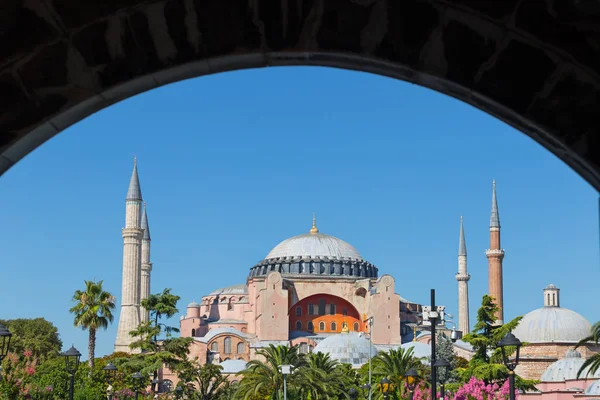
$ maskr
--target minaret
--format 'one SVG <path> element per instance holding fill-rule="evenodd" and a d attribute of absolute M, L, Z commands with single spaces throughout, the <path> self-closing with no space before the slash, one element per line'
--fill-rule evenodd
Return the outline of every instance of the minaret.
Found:
<path fill-rule="evenodd" d="M 143 231 L 141 225 L 142 196 L 139 181 L 136 159 L 134 157 L 134 165 L 126 199 L 126 217 L 125 228 L 121 229 L 124 243 L 123 256 L 123 266 L 122 287 L 121 306 L 117 337 L 115 344 L 115 351 L 131 352 L 129 345 L 134 339 L 128 334 L 140 325 L 140 291 L 141 269 L 141 252 Z"/>
<path fill-rule="evenodd" d="M 150 294 L 152 264 L 150 261 L 150 243 L 151 241 L 147 215 L 147 206 L 144 201 L 144 209 L 141 221 L 141 229 L 143 229 L 143 234 L 141 244 L 141 273 L 140 296 L 140 301 L 148 298 Z M 140 319 L 142 323 L 148 322 L 149 316 L 148 311 L 140 306 Z"/>
<path fill-rule="evenodd" d="M 501 247 L 500 234 L 500 221 L 496 193 L 496 183 L 494 179 L 493 183 L 492 200 L 492 204 L 490 222 L 490 248 L 486 250 L 486 255 L 488 259 L 489 283 L 489 295 L 494 299 L 494 303 L 498 306 L 499 310 L 496 316 L 496 324 L 501 325 L 504 323 L 503 318 L 503 265 L 504 251 Z"/>
<path fill-rule="evenodd" d="M 469 312 L 468 280 L 470 280 L 470 276 L 467 271 L 467 255 L 466 246 L 463 223 L 463 218 L 461 215 L 460 220 L 459 247 L 458 248 L 458 272 L 456 275 L 456 279 L 458 282 L 458 330 L 467 335 L 470 331 Z"/>

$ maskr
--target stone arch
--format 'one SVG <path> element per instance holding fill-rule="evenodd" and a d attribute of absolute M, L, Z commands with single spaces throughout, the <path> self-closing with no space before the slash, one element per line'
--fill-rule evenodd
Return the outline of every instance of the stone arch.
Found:
<path fill-rule="evenodd" d="M 565 162 L 593 186 L 600 190 L 600 128 L 596 119 L 600 112 L 600 60 L 593 24 L 586 24 L 593 12 L 577 7 L 585 2 L 504 1 L 486 2 L 451 2 L 440 0 L 366 0 L 347 2 L 315 2 L 303 1 L 275 3 L 269 0 L 246 0 L 189 2 L 178 0 L 130 1 L 84 6 L 76 0 L 19 3 L 4 10 L 0 67 L 0 174 L 7 170 L 27 154 L 64 129 L 99 110 L 144 91 L 192 77 L 232 70 L 285 65 L 327 66 L 374 73 L 411 82 L 460 99 L 524 132 Z"/>

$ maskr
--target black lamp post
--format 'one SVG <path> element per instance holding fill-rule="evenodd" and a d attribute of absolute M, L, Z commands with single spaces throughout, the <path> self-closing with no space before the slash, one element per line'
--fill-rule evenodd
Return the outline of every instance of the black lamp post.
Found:
<path fill-rule="evenodd" d="M 11 333 L 4 325 L 0 324 L 0 366 L 1 368 L 1 363 L 8 353 L 10 342 L 12 335 Z M 1 373 L 1 369 L 0 367 L 0 371 Z"/>
<path fill-rule="evenodd" d="M 107 390 L 108 394 L 108 400 L 112 400 L 113 394 L 112 385 L 116 376 L 117 368 L 112 362 L 110 362 L 102 369 L 105 373 L 105 378 L 108 384 L 109 385 Z"/>
<path fill-rule="evenodd" d="M 391 385 L 390 380 L 386 377 L 384 377 L 380 382 L 380 389 L 383 395 L 384 400 L 389 400 L 389 394 L 391 391 Z"/>
<path fill-rule="evenodd" d="M 410 400 L 413 400 L 413 396 L 415 388 L 416 388 L 417 380 L 419 376 L 416 370 L 412 368 L 405 373 L 406 381 L 407 379 L 407 384 L 410 394 Z"/>
<path fill-rule="evenodd" d="M 70 374 L 70 379 L 69 400 L 73 400 L 74 392 L 74 377 L 77 370 L 79 366 L 80 362 L 81 353 L 73 346 L 68 350 L 61 354 L 65 359 L 66 371 Z"/>
<path fill-rule="evenodd" d="M 351 388 L 350 388 L 348 393 L 349 395 L 350 400 L 357 400 L 358 394 L 357 390 L 353 387 Z"/>
<path fill-rule="evenodd" d="M 161 380 L 156 377 L 151 381 L 151 388 L 153 393 L 156 394 L 160 392 L 160 388 Z"/>
<path fill-rule="evenodd" d="M 135 400 L 138 400 L 139 390 L 141 387 L 143 377 L 140 372 L 135 372 L 132 376 L 132 382 L 135 394 Z"/>
<path fill-rule="evenodd" d="M 451 365 L 446 359 L 440 359 L 435 361 L 434 367 L 438 369 L 439 372 L 438 377 L 440 382 L 441 398 L 444 399 L 445 397 L 445 384 L 448 379 L 449 372 Z"/>
<path fill-rule="evenodd" d="M 521 341 L 510 332 L 497 344 L 501 349 L 504 364 L 509 371 L 509 380 L 510 396 L 510 400 L 515 400 L 515 376 L 514 371 L 517 366 L 519 361 L 520 349 L 522 345 Z M 510 357 L 512 353 L 512 348 L 516 348 L 515 356 L 511 359 Z"/>
<path fill-rule="evenodd" d="M 177 386 L 175 390 L 176 396 L 177 399 L 181 399 L 183 392 L 183 387 L 181 386 Z"/>

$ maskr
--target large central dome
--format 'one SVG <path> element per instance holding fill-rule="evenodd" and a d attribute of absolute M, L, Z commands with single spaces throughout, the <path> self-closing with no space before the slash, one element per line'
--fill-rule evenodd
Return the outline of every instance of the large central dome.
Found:
<path fill-rule="evenodd" d="M 270 259 L 284 257 L 302 257 L 306 256 L 315 257 L 329 257 L 346 258 L 362 260 L 362 258 L 357 250 L 350 244 L 338 238 L 320 233 L 308 233 L 295 236 L 285 240 L 280 243 L 269 252 L 265 259 Z"/>
<path fill-rule="evenodd" d="M 275 271 L 290 276 L 325 276 L 329 278 L 335 277 L 359 279 L 364 278 L 377 278 L 377 268 L 363 259 L 357 250 L 350 244 L 338 238 L 320 233 L 316 226 L 316 221 L 313 215 L 313 226 L 309 233 L 297 235 L 283 241 L 273 248 L 263 260 L 250 269 L 250 277 L 266 276 L 270 272 Z"/>

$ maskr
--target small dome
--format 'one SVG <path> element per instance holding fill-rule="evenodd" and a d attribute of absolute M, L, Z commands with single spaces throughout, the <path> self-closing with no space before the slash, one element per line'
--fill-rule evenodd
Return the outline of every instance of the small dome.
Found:
<path fill-rule="evenodd" d="M 221 372 L 225 374 L 236 374 L 240 372 L 246 368 L 246 361 L 237 359 L 239 360 L 226 360 L 222 362 L 219 364 L 222 368 Z"/>
<path fill-rule="evenodd" d="M 195 302 L 191 302 L 193 303 L 188 304 L 187 308 L 197 308 L 201 306 L 197 303 Z"/>
<path fill-rule="evenodd" d="M 405 343 L 401 345 L 401 348 L 407 350 L 411 348 L 413 349 L 413 356 L 419 358 L 425 358 L 431 356 L 431 346 L 421 342 L 414 341 L 412 342 Z M 428 360 L 422 360 L 423 364 L 428 364 Z"/>
<path fill-rule="evenodd" d="M 532 343 L 576 343 L 591 333 L 591 324 L 581 315 L 571 310 L 560 307 L 544 307 L 532 311 L 525 315 L 513 332 L 513 334 L 523 342 Z"/>
<path fill-rule="evenodd" d="M 595 381 L 586 388 L 585 393 L 586 396 L 599 395 L 600 395 L 600 380 L 596 380 L 598 381 Z"/>
<path fill-rule="evenodd" d="M 348 258 L 358 260 L 362 260 L 362 258 L 356 249 L 348 243 L 335 237 L 319 233 L 315 234 L 308 233 L 296 236 L 283 241 L 271 250 L 265 259 L 269 259 L 285 257 L 302 257 L 306 256 L 317 257 Z"/>
<path fill-rule="evenodd" d="M 565 357 L 551 364 L 544 372 L 541 377 L 541 382 L 560 382 L 568 380 L 586 379 L 586 373 L 588 369 L 584 370 L 580 378 L 576 378 L 578 373 L 585 361 L 579 352 L 571 349 L 565 354 Z M 600 369 L 595 374 L 587 376 L 587 378 L 600 378 Z"/>
<path fill-rule="evenodd" d="M 374 357 L 377 353 L 375 346 L 372 346 L 368 339 L 364 337 L 362 333 L 351 332 L 332 335 L 319 342 L 313 352 L 321 352 L 329 355 L 331 359 L 336 360 L 341 363 L 351 364 L 353 368 L 358 368 L 367 363 L 370 357 Z"/>
<path fill-rule="evenodd" d="M 557 288 L 554 284 L 550 284 L 546 286 L 545 289 L 557 289 Z"/>

